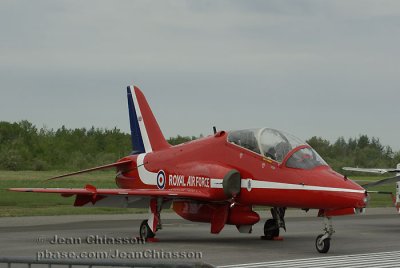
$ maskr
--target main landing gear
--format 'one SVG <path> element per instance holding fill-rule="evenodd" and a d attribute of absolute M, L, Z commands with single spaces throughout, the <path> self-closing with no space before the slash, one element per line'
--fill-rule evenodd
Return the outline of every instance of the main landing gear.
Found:
<path fill-rule="evenodd" d="M 153 232 L 148 224 L 148 220 L 143 220 L 140 226 L 140 238 L 144 240 L 147 240 L 149 238 L 153 238 L 155 237 L 155 233 Z"/>
<path fill-rule="evenodd" d="M 273 218 L 266 221 L 264 225 L 264 235 L 261 239 L 269 240 L 273 240 L 279 238 L 280 228 L 282 228 L 286 231 L 285 221 L 284 219 L 286 208 L 273 207 L 275 208 L 271 208 L 271 213 Z"/>
<path fill-rule="evenodd" d="M 149 207 L 150 212 L 149 219 L 147 220 L 143 220 L 140 226 L 139 234 L 141 239 L 145 241 L 149 241 L 153 240 L 158 230 L 162 229 L 162 226 L 160 216 L 161 211 L 163 202 L 163 198 L 154 198 L 150 200 L 150 209 Z"/>
<path fill-rule="evenodd" d="M 316 246 L 317 251 L 320 253 L 326 253 L 329 251 L 330 247 L 330 241 L 332 236 L 334 232 L 332 221 L 331 217 L 325 217 L 324 220 L 325 226 L 324 230 L 324 234 L 321 234 L 317 236 L 315 244 Z"/>

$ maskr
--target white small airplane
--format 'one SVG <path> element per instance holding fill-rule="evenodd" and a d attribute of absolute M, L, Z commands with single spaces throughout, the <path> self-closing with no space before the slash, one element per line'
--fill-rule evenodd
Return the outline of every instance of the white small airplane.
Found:
<path fill-rule="evenodd" d="M 396 183 L 396 196 L 392 198 L 398 212 L 400 213 L 400 163 L 398 164 L 397 164 L 396 168 L 364 168 L 344 167 L 341 169 L 348 171 L 362 172 L 378 174 L 392 173 L 396 173 L 397 174 L 393 177 L 388 178 L 362 185 L 365 188 L 367 188 L 380 185 L 392 183 Z M 369 191 L 367 192 L 371 192 L 373 191 Z"/>

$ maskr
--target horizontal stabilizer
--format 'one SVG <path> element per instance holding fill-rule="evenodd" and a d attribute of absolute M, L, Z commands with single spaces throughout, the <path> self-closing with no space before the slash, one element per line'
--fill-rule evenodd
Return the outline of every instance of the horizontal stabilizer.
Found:
<path fill-rule="evenodd" d="M 61 175 L 57 176 L 47 179 L 48 180 L 53 180 L 55 179 L 67 177 L 80 174 L 85 173 L 106 169 L 113 168 L 115 167 L 121 169 L 125 167 L 128 167 L 130 163 L 132 163 L 133 160 L 124 160 L 122 161 L 113 163 L 101 166 L 91 168 L 75 172 Z"/>

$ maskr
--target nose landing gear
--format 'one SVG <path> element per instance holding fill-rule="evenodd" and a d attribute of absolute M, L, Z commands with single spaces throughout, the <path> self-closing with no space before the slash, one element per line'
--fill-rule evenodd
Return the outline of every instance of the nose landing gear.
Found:
<path fill-rule="evenodd" d="M 332 221 L 331 217 L 325 217 L 324 220 L 325 226 L 324 230 L 324 234 L 321 234 L 317 236 L 315 244 L 316 246 L 317 251 L 320 253 L 326 253 L 329 251 L 330 247 L 330 241 L 333 234 L 335 232 L 333 228 Z"/>

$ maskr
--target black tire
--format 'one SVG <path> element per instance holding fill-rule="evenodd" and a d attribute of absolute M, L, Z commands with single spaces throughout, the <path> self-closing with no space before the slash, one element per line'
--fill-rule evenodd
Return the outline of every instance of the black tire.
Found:
<path fill-rule="evenodd" d="M 149 238 L 153 238 L 155 237 L 155 233 L 151 231 L 151 230 L 148 224 L 148 220 L 143 220 L 140 226 L 140 238 L 145 240 Z"/>
<path fill-rule="evenodd" d="M 269 219 L 265 222 L 264 227 L 264 232 L 265 238 L 269 239 L 273 239 L 274 237 L 278 237 L 279 235 L 280 230 L 278 224 L 276 220 L 272 219 Z"/>
<path fill-rule="evenodd" d="M 315 246 L 316 244 L 316 248 L 319 253 L 327 253 L 329 251 L 330 247 L 330 238 L 326 238 L 323 240 L 320 239 L 323 237 L 323 234 L 321 234 L 317 236 Z"/>

